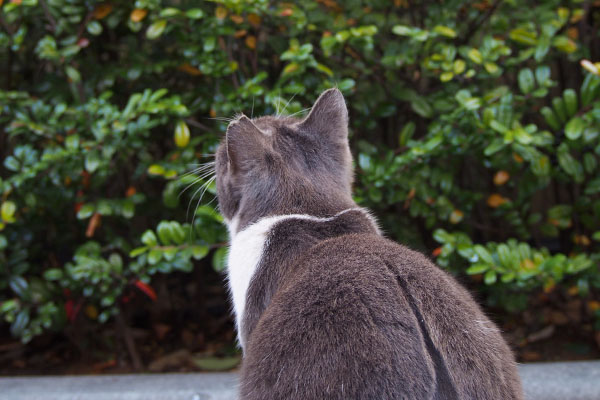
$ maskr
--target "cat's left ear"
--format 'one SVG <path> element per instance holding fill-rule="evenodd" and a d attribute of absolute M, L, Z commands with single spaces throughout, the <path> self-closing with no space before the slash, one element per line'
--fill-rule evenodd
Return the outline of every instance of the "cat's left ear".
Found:
<path fill-rule="evenodd" d="M 345 101 L 343 96 L 338 88 L 329 89 L 322 93 L 313 106 L 311 111 L 307 117 L 299 124 L 299 128 L 305 132 L 323 137 L 327 137 L 332 139 L 346 141 L 348 134 L 348 113 Z"/>
<path fill-rule="evenodd" d="M 267 146 L 264 134 L 247 116 L 243 115 L 231 122 L 227 129 L 226 136 L 226 147 L 231 169 L 233 173 L 245 170 L 256 164 L 266 152 Z"/>

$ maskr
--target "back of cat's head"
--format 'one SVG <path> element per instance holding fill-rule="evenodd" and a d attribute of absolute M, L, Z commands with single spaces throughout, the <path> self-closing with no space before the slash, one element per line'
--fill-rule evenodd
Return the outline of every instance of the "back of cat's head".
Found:
<path fill-rule="evenodd" d="M 236 231 L 267 216 L 294 214 L 306 214 L 316 216 L 329 216 L 354 205 L 351 195 L 352 175 L 352 160 L 348 144 L 348 113 L 343 96 L 338 89 L 329 89 L 318 98 L 307 117 L 302 119 L 283 116 L 267 116 L 251 119 L 243 115 L 231 122 L 216 154 L 216 169 L 217 189 L 220 211 L 229 222 L 236 220 Z"/>

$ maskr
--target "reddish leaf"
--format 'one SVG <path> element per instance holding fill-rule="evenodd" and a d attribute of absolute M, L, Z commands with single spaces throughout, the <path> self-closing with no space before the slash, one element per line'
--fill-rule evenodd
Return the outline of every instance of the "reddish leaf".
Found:
<path fill-rule="evenodd" d="M 101 216 L 99 213 L 94 213 L 94 214 L 90 219 L 86 232 L 86 237 L 93 237 L 94 234 L 96 229 L 98 228 L 100 224 Z"/>
<path fill-rule="evenodd" d="M 79 303 L 75 304 L 73 300 L 70 299 L 66 301 L 64 306 L 66 315 L 70 323 L 74 322 L 80 310 L 82 305 L 82 304 L 81 300 Z"/>
<path fill-rule="evenodd" d="M 135 286 L 150 298 L 154 301 L 156 301 L 157 297 L 156 293 L 152 287 L 145 283 L 139 280 L 135 281 Z"/>

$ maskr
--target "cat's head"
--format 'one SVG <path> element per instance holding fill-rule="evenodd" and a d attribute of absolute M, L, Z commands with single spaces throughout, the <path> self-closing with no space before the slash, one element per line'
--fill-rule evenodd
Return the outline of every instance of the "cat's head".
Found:
<path fill-rule="evenodd" d="M 339 90 L 331 89 L 324 92 L 317 100 L 306 118 L 267 116 L 251 119 L 243 115 L 231 122 L 216 154 L 216 172 L 217 192 L 220 210 L 226 219 L 232 234 L 263 217 L 287 214 L 307 214 L 317 216 L 328 216 L 355 205 L 351 196 L 352 175 L 352 159 L 348 144 L 348 113 L 343 96 Z"/>

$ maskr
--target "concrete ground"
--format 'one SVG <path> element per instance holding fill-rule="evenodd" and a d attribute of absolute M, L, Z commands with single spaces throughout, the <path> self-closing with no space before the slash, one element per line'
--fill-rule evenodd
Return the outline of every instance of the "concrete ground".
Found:
<path fill-rule="evenodd" d="M 63 377 L 44 377 L 0 378 L 0 400 L 221 400 L 235 400 L 237 375 L 233 373 L 195 373 L 193 374 L 157 374 Z M 585 362 L 525 364 L 520 367 L 527 400 L 600 400 L 600 361 Z"/>

